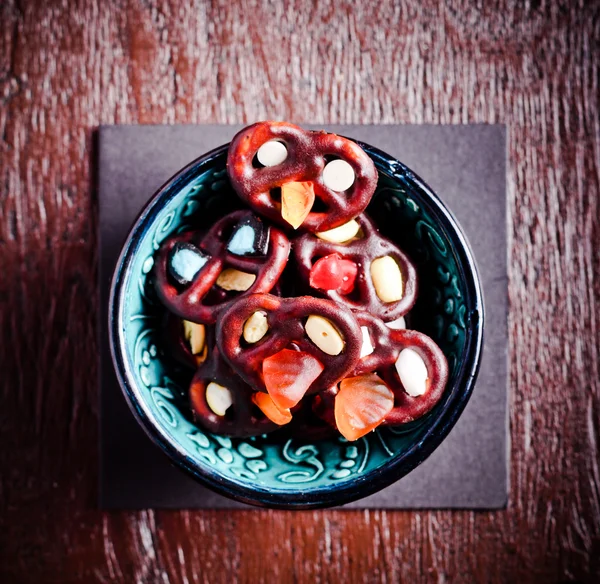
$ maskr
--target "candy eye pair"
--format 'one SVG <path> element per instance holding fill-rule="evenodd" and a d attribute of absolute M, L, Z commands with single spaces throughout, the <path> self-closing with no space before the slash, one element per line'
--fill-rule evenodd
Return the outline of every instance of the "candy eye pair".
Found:
<path fill-rule="evenodd" d="M 350 164 L 344 160 L 340 159 L 335 159 L 326 164 L 322 174 L 323 182 L 328 189 L 337 192 L 342 192 L 347 190 L 355 183 L 355 174 L 354 170 Z M 265 167 L 273 167 L 283 163 L 288 158 L 288 152 L 285 144 L 277 140 L 270 140 L 262 145 L 258 150 L 256 155 L 259 163 Z"/>
<path fill-rule="evenodd" d="M 226 245 L 226 250 L 235 256 L 246 257 L 266 256 L 268 252 L 270 236 L 270 228 L 254 215 L 245 216 L 235 225 Z M 169 255 L 168 267 L 171 278 L 179 285 L 184 286 L 190 285 L 212 256 L 189 242 L 178 242 L 173 247 Z M 246 291 L 256 280 L 256 275 L 229 268 L 225 268 L 219 276 L 216 284 L 225 290 Z"/>
<path fill-rule="evenodd" d="M 175 245 L 171 251 L 168 262 L 168 268 L 171 278 L 179 285 L 185 287 L 189 286 L 195 279 L 203 268 L 212 257 L 190 243 L 184 242 L 180 242 Z M 247 290 L 252 286 L 256 279 L 256 275 L 238 270 L 234 268 L 229 267 L 222 270 L 216 281 L 216 285 L 223 290 L 242 292 Z"/>

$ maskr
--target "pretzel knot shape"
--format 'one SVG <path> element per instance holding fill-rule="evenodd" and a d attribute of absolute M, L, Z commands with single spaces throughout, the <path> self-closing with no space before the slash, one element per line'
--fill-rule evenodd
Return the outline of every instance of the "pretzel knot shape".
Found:
<path fill-rule="evenodd" d="M 365 312 L 356 314 L 360 325 L 367 328 L 375 350 L 371 354 L 361 358 L 353 371 L 353 375 L 361 375 L 372 372 L 378 373 L 394 394 L 394 409 L 387 415 L 383 424 L 392 426 L 406 423 L 418 419 L 430 411 L 442 397 L 449 375 L 447 360 L 443 352 L 431 338 L 417 331 L 403 329 L 397 330 L 391 329 L 379 319 Z M 411 349 L 421 357 L 427 369 L 428 380 L 426 393 L 419 396 L 412 396 L 407 393 L 401 382 L 395 365 L 399 355 L 405 349 Z"/>
<path fill-rule="evenodd" d="M 302 223 L 301 227 L 311 232 L 325 231 L 343 224 L 360 214 L 367 206 L 376 188 L 378 175 L 372 159 L 355 142 L 331 133 L 308 131 L 289 123 L 266 121 L 251 125 L 239 132 L 231 142 L 228 154 L 227 167 L 231 183 L 238 194 L 247 204 L 260 214 L 286 227 L 291 227 L 282 217 L 282 206 L 276 195 L 276 190 L 286 183 L 295 182 L 311 182 L 316 196 L 326 208 L 322 211 L 311 211 Z M 323 178 L 323 169 L 333 159 L 340 159 L 348 163 L 354 172 L 354 181 L 346 190 L 339 192 L 333 190 L 326 185 Z M 260 147 L 271 141 L 283 143 L 288 153 L 282 162 L 271 166 L 258 166 L 255 158 Z"/>
<path fill-rule="evenodd" d="M 246 437 L 268 433 L 281 427 L 271 421 L 256 407 L 252 401 L 253 390 L 241 379 L 237 376 L 225 362 L 215 346 L 212 353 L 205 363 L 198 368 L 192 380 L 189 391 L 189 396 L 194 417 L 197 423 L 207 430 L 216 434 L 237 437 Z M 207 389 L 211 381 L 226 389 L 231 397 L 231 404 L 227 409 L 224 415 L 218 415 L 210 407 L 207 398 Z"/>
<path fill-rule="evenodd" d="M 267 391 L 263 376 L 263 361 L 285 349 L 294 349 L 309 354 L 325 367 L 309 386 L 305 393 L 311 394 L 334 385 L 345 376 L 356 366 L 360 353 L 362 341 L 361 331 L 357 321 L 351 311 L 328 300 L 312 297 L 282 298 L 267 294 L 255 294 L 238 299 L 222 316 L 217 333 L 217 344 L 224 357 L 236 372 L 253 388 L 263 392 Z M 337 330 L 343 342 L 343 350 L 337 355 L 327 354 L 312 341 L 305 329 L 307 319 L 312 316 L 322 317 L 331 323 Z M 263 312 L 266 316 L 268 328 L 264 337 L 254 344 L 248 344 L 243 339 L 243 330 L 246 322 L 255 312 Z"/>
<path fill-rule="evenodd" d="M 354 262 L 358 269 L 355 288 L 350 294 L 343 294 L 335 290 L 319 290 L 311 287 L 311 293 L 316 293 L 329 298 L 356 311 L 366 311 L 387 322 L 404 315 L 415 305 L 418 289 L 416 268 L 405 254 L 390 240 L 380 235 L 373 223 L 364 213 L 355 219 L 360 227 L 356 237 L 345 243 L 335 243 L 323 240 L 310 233 L 303 234 L 293 241 L 293 251 L 301 279 L 309 286 L 310 274 L 314 263 L 320 258 L 337 253 L 344 259 Z M 402 297 L 396 302 L 383 302 L 378 295 L 371 274 L 371 266 L 374 260 L 389 255 L 399 267 L 402 279 Z"/>
<path fill-rule="evenodd" d="M 228 250 L 228 238 L 236 225 L 252 216 L 252 212 L 243 210 L 234 212 L 220 219 L 204 236 L 199 232 L 188 232 L 168 239 L 160 248 L 154 270 L 156 291 L 161 301 L 170 311 L 187 320 L 204 324 L 214 324 L 220 313 L 237 297 L 249 294 L 272 291 L 286 265 L 290 250 L 290 242 L 283 232 L 273 227 L 269 228 L 269 238 L 267 252 L 265 256 L 244 256 L 235 254 Z M 169 276 L 169 264 L 171 253 L 177 245 L 190 244 L 202 253 L 207 260 L 188 285 L 177 285 Z M 255 276 L 255 280 L 248 289 L 242 292 L 233 292 L 222 289 L 216 284 L 219 277 L 226 268 L 232 268 Z"/>
<path fill-rule="evenodd" d="M 427 414 L 439 401 L 443 395 L 449 374 L 447 361 L 442 351 L 432 339 L 422 333 L 412 330 L 394 330 L 387 327 L 383 321 L 367 313 L 362 312 L 355 314 L 360 325 L 367 328 L 374 349 L 371 354 L 361 357 L 349 377 L 377 373 L 394 394 L 394 407 L 385 418 L 381 425 L 394 426 L 401 425 L 415 420 Z M 411 349 L 419 355 L 426 366 L 428 378 L 426 393 L 419 396 L 411 396 L 405 391 L 395 366 L 399 355 L 405 349 Z M 313 410 L 316 415 L 336 428 L 334 409 L 338 387 L 332 387 L 314 397 Z"/>

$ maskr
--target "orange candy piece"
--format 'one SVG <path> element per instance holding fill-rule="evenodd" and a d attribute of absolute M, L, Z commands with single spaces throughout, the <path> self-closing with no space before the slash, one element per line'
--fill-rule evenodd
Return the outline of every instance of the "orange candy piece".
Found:
<path fill-rule="evenodd" d="M 324 367 L 316 358 L 306 352 L 284 349 L 265 359 L 262 366 L 263 378 L 266 388 L 275 405 L 281 410 L 286 410 L 296 405 L 302 398 L 312 383 L 323 371 Z"/>
<path fill-rule="evenodd" d="M 380 424 L 394 407 L 394 394 L 376 374 L 372 373 L 344 379 L 340 382 L 339 391 L 335 399 L 334 413 L 337 427 L 341 434 L 349 441 L 354 441 L 370 432 Z"/>
<path fill-rule="evenodd" d="M 289 223 L 296 230 L 303 222 L 309 214 L 315 200 L 315 196 L 313 183 L 309 181 L 307 182 L 292 182 L 284 183 L 281 187 L 281 212 L 283 219 Z"/>
<path fill-rule="evenodd" d="M 292 420 L 292 415 L 289 409 L 281 410 L 277 406 L 269 394 L 261 392 L 257 392 L 252 395 L 252 400 L 259 408 L 269 420 L 279 425 L 284 425 L 288 423 Z"/>

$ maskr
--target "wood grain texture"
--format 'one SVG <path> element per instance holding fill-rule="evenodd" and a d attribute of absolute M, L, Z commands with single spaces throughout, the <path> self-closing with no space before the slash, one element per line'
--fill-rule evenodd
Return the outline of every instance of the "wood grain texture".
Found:
<path fill-rule="evenodd" d="M 404 2 L 200 2 L 133 0 L 120 2 L 4 0 L 0 7 L 0 318 L 0 582 L 418 582 L 526 582 L 599 581 L 600 566 L 600 2 L 578 1 Z M 507 123 L 509 144 L 511 399 L 511 500 L 506 512 L 170 512 L 101 512 L 94 509 L 97 477 L 96 204 L 94 186 L 92 132 L 100 123 L 235 123 L 266 118 L 319 123 Z"/>

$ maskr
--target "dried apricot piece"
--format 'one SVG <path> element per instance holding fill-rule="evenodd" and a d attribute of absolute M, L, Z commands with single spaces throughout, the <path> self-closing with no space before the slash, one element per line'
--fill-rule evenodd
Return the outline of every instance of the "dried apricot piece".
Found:
<path fill-rule="evenodd" d="M 288 409 L 296 405 L 302 398 L 310 386 L 323 370 L 324 366 L 313 356 L 306 352 L 284 349 L 265 359 L 262 366 L 263 378 L 266 389 L 277 407 L 282 410 Z"/>
<path fill-rule="evenodd" d="M 281 203 L 282 205 L 281 212 L 283 219 L 296 229 L 300 226 L 309 214 L 315 199 L 314 187 L 312 182 L 288 182 L 281 185 Z"/>
<path fill-rule="evenodd" d="M 252 401 L 255 403 L 268 419 L 278 425 L 284 425 L 288 423 L 292 420 L 292 415 L 289 409 L 279 409 L 270 395 L 262 392 L 255 392 L 252 396 Z"/>
<path fill-rule="evenodd" d="M 341 434 L 349 441 L 354 441 L 376 428 L 385 418 L 394 407 L 394 394 L 376 374 L 372 373 L 348 378 L 341 381 L 335 400 L 334 412 L 337 427 Z"/>

